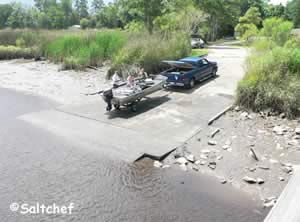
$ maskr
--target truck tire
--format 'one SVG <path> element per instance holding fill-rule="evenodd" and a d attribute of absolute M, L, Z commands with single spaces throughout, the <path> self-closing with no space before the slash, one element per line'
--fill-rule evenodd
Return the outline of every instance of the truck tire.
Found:
<path fill-rule="evenodd" d="M 195 84 L 195 79 L 193 78 L 192 77 L 186 87 L 189 89 L 190 89 L 194 88 Z"/>
<path fill-rule="evenodd" d="M 212 71 L 212 77 L 216 77 L 217 75 L 217 69 L 215 67 Z"/>

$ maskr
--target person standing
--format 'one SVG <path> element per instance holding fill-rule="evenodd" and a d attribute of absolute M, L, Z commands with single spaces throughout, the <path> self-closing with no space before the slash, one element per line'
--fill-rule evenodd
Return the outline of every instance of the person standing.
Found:
<path fill-rule="evenodd" d="M 127 86 L 130 87 L 134 87 L 135 83 L 135 79 L 133 74 L 129 74 L 128 78 L 127 79 Z"/>
<path fill-rule="evenodd" d="M 122 80 L 119 75 L 117 71 L 116 71 L 112 77 L 113 85 L 114 88 L 120 87 L 119 86 Z"/>
<path fill-rule="evenodd" d="M 145 72 L 144 68 L 140 68 L 138 75 L 140 78 L 147 79 L 149 77 L 147 73 L 148 72 Z"/>

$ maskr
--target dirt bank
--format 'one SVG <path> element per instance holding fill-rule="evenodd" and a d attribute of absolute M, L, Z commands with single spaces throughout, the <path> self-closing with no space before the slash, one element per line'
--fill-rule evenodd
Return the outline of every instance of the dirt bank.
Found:
<path fill-rule="evenodd" d="M 64 71 L 60 71 L 61 67 L 60 65 L 42 61 L 43 62 L 36 62 L 32 60 L 12 60 L 8 61 L 0 61 L 0 87 L 7 88 L 47 97 L 57 102 L 64 104 L 81 104 L 92 100 L 99 99 L 99 97 L 88 97 L 84 94 L 99 91 L 107 84 L 105 78 L 108 67 L 103 67 L 97 70 L 89 69 L 85 71 L 77 72 L 72 70 Z"/>
<path fill-rule="evenodd" d="M 179 167 L 186 171 L 191 170 L 213 175 L 219 178 L 221 183 L 229 183 L 234 186 L 253 194 L 254 198 L 263 200 L 277 198 L 285 187 L 293 172 L 293 165 L 300 164 L 300 127 L 300 120 L 287 120 L 284 115 L 278 116 L 272 116 L 272 113 L 264 113 L 258 114 L 241 111 L 230 111 L 211 126 L 206 129 L 201 130 L 200 133 L 190 140 L 173 155 L 168 158 L 165 163 L 175 167 Z M 187 167 L 181 164 L 184 159 L 177 159 L 183 156 L 187 159 L 191 159 L 196 163 L 187 162 Z"/>

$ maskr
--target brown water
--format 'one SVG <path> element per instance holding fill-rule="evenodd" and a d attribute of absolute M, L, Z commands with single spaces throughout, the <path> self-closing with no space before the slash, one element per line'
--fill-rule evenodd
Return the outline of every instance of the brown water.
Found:
<path fill-rule="evenodd" d="M 137 164 L 131 164 L 117 160 L 109 159 L 96 151 L 90 152 L 87 148 L 66 142 L 54 135 L 36 128 L 16 119 L 18 115 L 42 108 L 47 108 L 44 103 L 36 98 L 0 90 L 0 100 L 2 104 L 0 112 L 0 221 L 6 222 L 65 221 L 77 221 L 88 222 L 92 221 L 123 222 L 177 222 L 219 222 L 251 222 L 262 221 L 267 212 L 262 212 L 260 207 L 247 196 L 240 193 L 228 185 L 221 185 L 217 180 L 203 175 L 201 176 L 183 172 L 174 167 L 170 169 L 157 169 L 152 167 L 152 163 L 148 161 Z M 22 215 L 17 212 L 10 212 L 9 205 L 15 201 L 20 204 L 27 203 L 32 206 L 38 202 L 47 205 L 55 204 L 60 205 L 68 205 L 74 202 L 74 209 L 72 215 L 47 215 L 43 214 L 31 215 Z"/>

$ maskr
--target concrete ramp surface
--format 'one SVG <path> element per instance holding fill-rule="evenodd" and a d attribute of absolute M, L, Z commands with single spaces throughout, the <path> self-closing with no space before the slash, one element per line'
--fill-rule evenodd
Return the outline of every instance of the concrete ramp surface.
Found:
<path fill-rule="evenodd" d="M 161 156 L 181 145 L 188 139 L 201 129 L 206 130 L 209 119 L 233 103 L 233 97 L 237 83 L 242 77 L 244 73 L 242 66 L 246 54 L 246 50 L 239 48 L 226 48 L 210 49 L 209 59 L 218 62 L 219 69 L 217 78 L 210 79 L 206 81 L 196 85 L 194 89 L 188 90 L 180 88 L 175 88 L 168 91 L 160 91 L 149 96 L 146 100 L 142 100 L 138 105 L 138 110 L 135 114 L 127 110 L 113 111 L 107 114 L 105 110 L 106 105 L 100 97 L 91 102 L 84 101 L 78 105 L 64 105 L 51 110 L 27 114 L 19 118 L 47 130 L 58 136 L 61 136 L 76 144 L 81 144 L 85 147 L 89 147 L 98 152 L 104 152 L 108 155 L 111 154 L 127 161 L 134 161 L 145 153 L 154 156 Z"/>
<path fill-rule="evenodd" d="M 23 115 L 18 118 L 22 120 L 49 131 L 74 143 L 87 148 L 94 152 L 101 153 L 111 157 L 127 161 L 132 162 L 141 156 L 146 153 L 155 156 L 161 156 L 173 149 L 177 143 L 175 142 L 148 137 L 145 134 L 122 127 L 110 124 L 102 123 L 84 118 L 78 117 L 54 110 L 49 110 Z"/>

